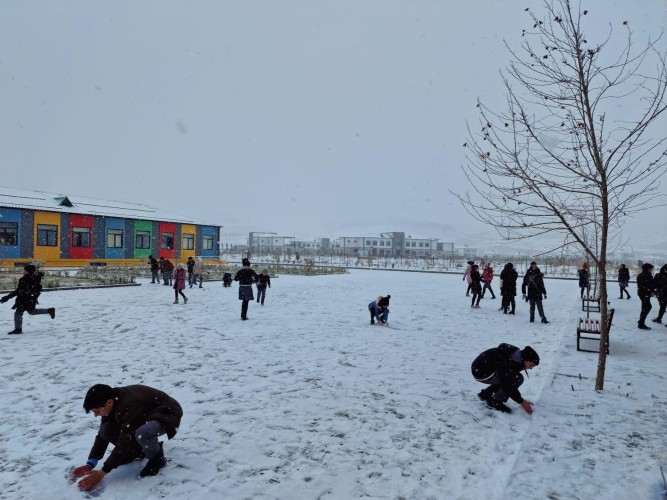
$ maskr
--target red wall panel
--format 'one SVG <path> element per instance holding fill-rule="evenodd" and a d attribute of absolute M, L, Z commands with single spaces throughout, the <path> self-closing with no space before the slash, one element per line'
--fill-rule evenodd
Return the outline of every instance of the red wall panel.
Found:
<path fill-rule="evenodd" d="M 176 242 L 176 223 L 169 223 L 159 222 L 159 256 L 166 259 L 170 259 L 175 266 L 176 264 L 173 260 L 176 254 L 175 250 Z M 169 249 L 163 248 L 163 233 L 171 233 L 173 237 L 172 248 Z"/>
<path fill-rule="evenodd" d="M 93 228 L 93 217 L 91 216 L 70 214 L 69 219 L 70 219 L 69 226 L 69 258 L 74 259 L 93 259 L 93 243 L 94 239 Z M 85 227 L 90 229 L 90 238 L 89 247 L 73 247 L 72 232 L 72 227 Z"/>

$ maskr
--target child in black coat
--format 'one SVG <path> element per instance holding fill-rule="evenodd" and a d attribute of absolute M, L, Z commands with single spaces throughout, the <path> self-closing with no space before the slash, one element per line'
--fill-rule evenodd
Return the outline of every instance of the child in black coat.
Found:
<path fill-rule="evenodd" d="M 36 267 L 32 264 L 24 266 L 24 276 L 20 278 L 16 290 L 1 298 L 0 303 L 4 303 L 16 296 L 14 307 L 15 311 L 14 317 L 15 329 L 7 333 L 11 335 L 18 334 L 22 334 L 22 323 L 24 311 L 31 315 L 49 314 L 53 320 L 55 317 L 55 308 L 41 309 L 37 309 L 38 299 L 42 289 L 41 280 L 44 274 L 40 272 L 36 272 Z"/>

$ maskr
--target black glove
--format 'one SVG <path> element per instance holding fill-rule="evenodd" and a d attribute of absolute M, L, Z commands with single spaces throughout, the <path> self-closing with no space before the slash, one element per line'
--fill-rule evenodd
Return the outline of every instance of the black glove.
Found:
<path fill-rule="evenodd" d="M 544 295 L 544 300 L 548 299 L 547 298 L 547 296 L 545 293 Z"/>
<path fill-rule="evenodd" d="M 0 298 L 0 303 L 4 303 L 8 301 L 9 300 L 7 296 Z"/>

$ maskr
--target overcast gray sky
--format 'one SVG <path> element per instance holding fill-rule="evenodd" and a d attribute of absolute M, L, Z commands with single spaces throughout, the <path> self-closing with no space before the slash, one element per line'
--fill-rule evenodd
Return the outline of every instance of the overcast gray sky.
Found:
<path fill-rule="evenodd" d="M 524 7 L 541 8 L 541 0 L 373 1 L 277 1 L 3 0 L 0 4 L 0 152 L 3 186 L 145 203 L 223 226 L 223 240 L 243 240 L 249 231 L 271 231 L 304 239 L 396 231 L 458 243 L 484 237 L 485 228 L 466 214 L 448 190 L 467 190 L 459 166 L 464 162 L 465 120 L 476 120 L 475 98 L 500 105 L 503 96 L 498 70 L 509 61 L 502 39 L 517 47 L 529 19 Z M 597 0 L 587 2 L 592 35 L 606 33 L 610 24 L 629 20 L 640 45 L 667 25 L 665 0 Z M 647 235 L 653 232 L 650 225 L 636 220 L 627 230 Z"/>

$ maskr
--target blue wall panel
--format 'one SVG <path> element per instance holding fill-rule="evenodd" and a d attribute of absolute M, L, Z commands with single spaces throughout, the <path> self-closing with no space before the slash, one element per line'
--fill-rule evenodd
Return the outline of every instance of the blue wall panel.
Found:
<path fill-rule="evenodd" d="M 202 226 L 202 241 L 204 236 L 211 236 L 213 239 L 213 248 L 209 250 L 204 250 L 203 247 L 200 255 L 208 257 L 213 257 L 218 254 L 217 249 L 217 231 L 215 227 L 206 226 Z"/>
<path fill-rule="evenodd" d="M 21 211 L 17 209 L 12 209 L 0 208 L 0 221 L 14 223 L 17 225 L 16 245 L 0 245 L 0 258 L 6 259 L 19 258 L 20 256 L 20 244 L 22 235 L 21 220 Z"/>
<path fill-rule="evenodd" d="M 123 243 L 125 243 L 125 219 L 115 218 L 106 218 L 105 223 L 104 237 L 105 241 L 105 259 L 123 259 L 125 250 L 124 246 L 120 248 L 110 248 L 106 247 L 107 234 L 107 230 L 113 229 L 123 231 Z"/>

